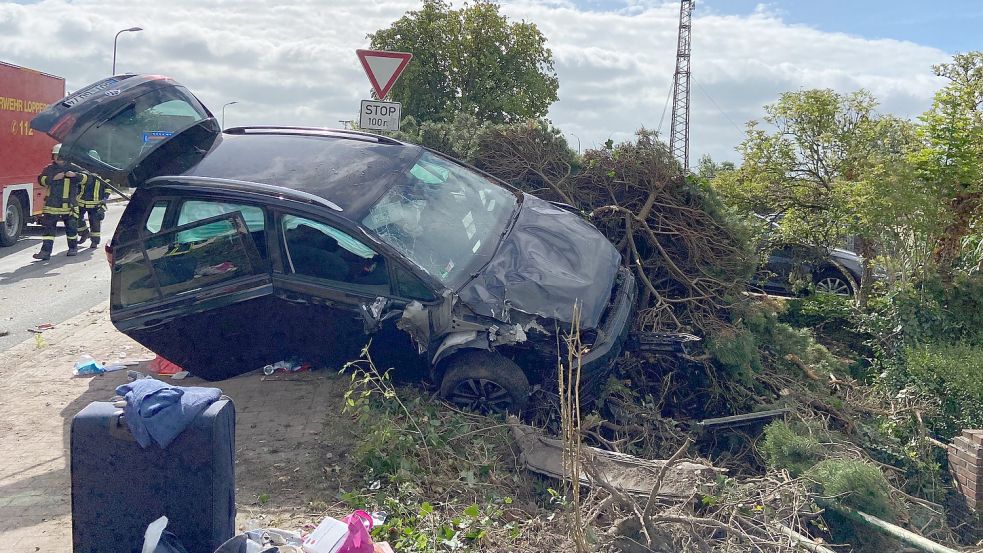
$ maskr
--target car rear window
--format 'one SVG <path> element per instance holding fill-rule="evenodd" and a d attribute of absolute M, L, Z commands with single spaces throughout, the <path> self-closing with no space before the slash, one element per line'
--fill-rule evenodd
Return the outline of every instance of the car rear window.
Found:
<path fill-rule="evenodd" d="M 91 127 L 82 134 L 73 146 L 74 151 L 86 153 L 91 159 L 115 169 L 125 169 L 146 155 L 170 137 L 207 118 L 207 114 L 188 91 L 182 87 L 166 87 L 151 91 L 135 98 L 107 120 Z"/>

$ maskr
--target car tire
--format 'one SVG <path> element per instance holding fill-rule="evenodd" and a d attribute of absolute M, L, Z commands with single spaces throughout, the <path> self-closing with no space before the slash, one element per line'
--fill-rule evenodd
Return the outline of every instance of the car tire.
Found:
<path fill-rule="evenodd" d="M 506 412 L 519 413 L 526 407 L 530 392 L 530 385 L 523 371 L 514 362 L 498 353 L 473 350 L 460 353 L 449 359 L 440 386 L 440 397 L 459 407 L 482 413 L 502 413 Z"/>
<path fill-rule="evenodd" d="M 19 198 L 15 196 L 10 196 L 6 210 L 4 222 L 0 226 L 0 246 L 11 246 L 16 242 L 20 235 L 25 223 L 24 212 L 24 208 Z"/>
<path fill-rule="evenodd" d="M 817 293 L 826 293 L 849 297 L 854 296 L 854 291 L 849 279 L 847 278 L 839 271 L 829 270 L 821 273 L 815 277 L 814 282 Z"/>

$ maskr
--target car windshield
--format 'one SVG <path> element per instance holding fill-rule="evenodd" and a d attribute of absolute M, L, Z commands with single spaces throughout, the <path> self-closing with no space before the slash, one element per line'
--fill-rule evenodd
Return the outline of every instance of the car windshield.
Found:
<path fill-rule="evenodd" d="M 428 273 L 450 287 L 462 284 L 471 273 L 486 262 L 499 242 L 517 205 L 517 196 L 482 175 L 430 152 L 424 152 L 410 169 L 372 207 L 362 223 L 386 242 Z"/>

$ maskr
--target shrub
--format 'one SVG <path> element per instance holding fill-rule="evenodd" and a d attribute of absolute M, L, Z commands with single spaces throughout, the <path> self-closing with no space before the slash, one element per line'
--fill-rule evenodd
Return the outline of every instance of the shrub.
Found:
<path fill-rule="evenodd" d="M 841 505 L 859 510 L 885 520 L 894 520 L 895 513 L 890 496 L 890 486 L 879 468 L 863 461 L 844 459 L 829 459 L 820 462 L 804 473 L 804 477 L 812 482 L 815 492 L 824 496 L 834 498 Z"/>
<path fill-rule="evenodd" d="M 940 400 L 940 417 L 931 424 L 933 430 L 948 438 L 958 433 L 961 428 L 983 426 L 983 346 L 967 344 L 950 344 L 940 343 L 910 347 L 905 350 L 906 366 L 908 373 L 918 388 Z"/>
<path fill-rule="evenodd" d="M 884 302 L 877 306 L 878 314 L 892 321 L 892 328 L 902 329 L 905 345 L 912 345 L 928 342 L 963 342 L 983 346 L 983 274 L 978 273 L 973 275 L 957 274 L 950 283 L 943 282 L 936 276 L 926 278 L 917 285 L 900 287 L 889 294 Z"/>
<path fill-rule="evenodd" d="M 819 461 L 822 457 L 823 449 L 817 439 L 803 432 L 796 432 L 793 428 L 783 421 L 776 421 L 765 427 L 764 438 L 759 447 L 769 466 L 773 468 L 785 469 L 793 476 L 799 476 Z"/>

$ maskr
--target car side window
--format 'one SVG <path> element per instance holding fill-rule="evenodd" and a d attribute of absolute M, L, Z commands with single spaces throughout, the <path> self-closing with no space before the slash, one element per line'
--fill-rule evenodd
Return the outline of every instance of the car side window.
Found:
<path fill-rule="evenodd" d="M 176 295 L 237 278 L 265 273 L 265 264 L 258 254 L 246 226 L 238 213 L 166 231 L 121 245 L 114 249 L 113 307 L 129 307 L 161 298 L 167 299 Z"/>
<path fill-rule="evenodd" d="M 230 216 L 184 229 L 180 227 L 148 238 L 145 242 L 145 251 L 155 274 L 162 294 L 165 299 L 176 295 L 240 277 L 264 273 L 265 269 L 240 217 Z"/>
<path fill-rule="evenodd" d="M 264 210 L 258 206 L 209 200 L 193 199 L 182 202 L 178 213 L 177 226 L 182 225 L 220 215 L 239 212 L 255 242 L 257 248 L 262 258 L 267 259 Z M 200 227 L 192 231 L 185 231 L 195 233 L 188 239 L 205 239 L 210 237 L 203 233 L 211 232 L 205 227 Z"/>
<path fill-rule="evenodd" d="M 302 217 L 288 214 L 281 217 L 281 225 L 286 249 L 288 269 L 291 273 L 359 289 L 365 292 L 378 295 L 388 295 L 390 290 L 385 258 L 346 233 L 327 224 Z"/>
<path fill-rule="evenodd" d="M 153 206 L 147 218 L 145 225 L 145 229 L 151 233 L 156 234 L 162 229 L 164 217 L 169 203 L 168 201 L 157 201 Z"/>
<path fill-rule="evenodd" d="M 158 298 L 156 283 L 147 264 L 139 240 L 114 247 L 112 268 L 113 274 L 112 282 L 113 292 L 111 296 L 114 309 L 138 305 Z"/>
<path fill-rule="evenodd" d="M 432 301 L 436 299 L 434 292 L 427 287 L 420 279 L 409 271 L 397 265 L 394 269 L 394 274 L 396 281 L 395 289 L 397 294 L 402 297 L 410 299 L 414 299 L 426 302 Z"/>

